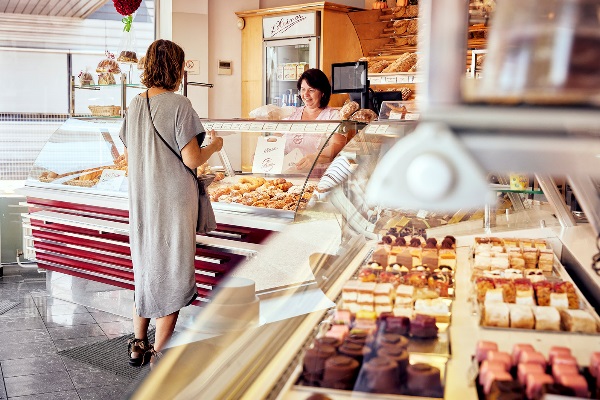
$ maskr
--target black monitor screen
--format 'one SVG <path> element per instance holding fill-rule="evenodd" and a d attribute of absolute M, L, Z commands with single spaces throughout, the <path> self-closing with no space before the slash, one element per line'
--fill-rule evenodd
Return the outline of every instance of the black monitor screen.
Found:
<path fill-rule="evenodd" d="M 354 62 L 332 64 L 332 93 L 340 93 L 363 92 L 367 84 L 367 73 L 368 73 L 366 61 L 360 61 Z"/>

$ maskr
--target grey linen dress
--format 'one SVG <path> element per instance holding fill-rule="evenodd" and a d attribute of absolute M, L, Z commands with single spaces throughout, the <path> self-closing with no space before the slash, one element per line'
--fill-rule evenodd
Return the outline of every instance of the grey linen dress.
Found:
<path fill-rule="evenodd" d="M 147 318 L 163 317 L 177 311 L 191 302 L 197 291 L 194 274 L 194 259 L 196 247 L 195 235 L 198 207 L 197 191 L 193 177 L 184 168 L 183 164 L 165 145 L 155 133 L 149 116 L 145 97 L 136 96 L 131 102 L 119 136 L 128 150 L 129 212 L 130 243 L 135 285 L 135 304 L 138 315 Z M 173 149 L 179 151 L 198 134 L 204 130 L 197 114 L 186 97 L 170 92 L 150 97 L 150 108 L 156 129 Z"/>

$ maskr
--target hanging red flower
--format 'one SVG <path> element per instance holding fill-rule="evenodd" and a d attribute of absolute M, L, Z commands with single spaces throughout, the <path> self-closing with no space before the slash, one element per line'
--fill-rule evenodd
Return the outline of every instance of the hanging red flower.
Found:
<path fill-rule="evenodd" d="M 129 16 L 135 12 L 139 8 L 141 4 L 141 0 L 113 0 L 114 6 L 118 13 L 124 16 Z"/>

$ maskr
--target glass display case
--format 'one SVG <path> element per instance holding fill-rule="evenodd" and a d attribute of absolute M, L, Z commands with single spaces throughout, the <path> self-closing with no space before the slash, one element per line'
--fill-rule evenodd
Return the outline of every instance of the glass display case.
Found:
<path fill-rule="evenodd" d="M 133 398 L 155 398 L 160 388 L 161 396 L 184 398 L 344 399 L 365 397 L 379 399 L 408 398 L 478 398 L 477 370 L 471 360 L 476 353 L 476 341 L 494 341 L 503 352 L 509 352 L 518 343 L 534 343 L 534 348 L 547 356 L 552 346 L 568 346 L 580 365 L 589 365 L 589 346 L 597 346 L 598 336 L 577 332 L 552 332 L 536 329 L 488 326 L 477 299 L 474 280 L 483 275 L 493 281 L 501 275 L 491 265 L 479 271 L 481 259 L 474 255 L 483 243 L 498 250 L 517 245 L 520 253 L 534 251 L 536 276 L 559 291 L 565 288 L 578 299 L 577 308 L 591 317 L 591 327 L 597 331 L 600 320 L 593 308 L 600 298 L 580 285 L 576 275 L 587 268 L 567 255 L 574 249 L 549 204 L 532 204 L 521 210 L 504 193 L 496 192 L 493 209 L 504 208 L 493 225 L 485 224 L 486 211 L 446 215 L 426 210 L 404 210 L 366 200 L 369 184 L 377 173 L 384 157 L 405 138 L 415 134 L 413 121 L 384 121 L 371 124 L 359 131 L 332 163 L 319 182 L 305 210 L 322 207 L 332 210 L 341 219 L 340 232 L 342 240 L 330 241 L 323 252 L 304 251 L 305 267 L 315 279 L 302 285 L 259 293 L 260 311 L 258 318 L 249 311 L 232 317 L 225 306 L 232 293 L 226 281 L 211 303 L 197 316 L 192 327 L 175 339 L 151 377 L 139 386 Z M 589 244 L 589 226 L 572 227 Z M 534 277 L 525 277 L 525 269 L 509 271 L 529 283 Z M 334 182 L 328 181 L 327 176 L 335 170 L 345 172 Z M 545 269 L 542 253 L 550 256 L 549 269 Z M 288 247 L 280 246 L 275 252 L 287 251 Z M 182 366 L 195 364 L 193 371 Z"/>

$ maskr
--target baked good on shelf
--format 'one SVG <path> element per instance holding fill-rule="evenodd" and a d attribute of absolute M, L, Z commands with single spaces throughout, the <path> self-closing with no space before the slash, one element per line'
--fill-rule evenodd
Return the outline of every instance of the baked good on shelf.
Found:
<path fill-rule="evenodd" d="M 399 35 L 404 34 L 406 31 L 408 26 L 409 20 L 404 19 L 402 20 L 398 20 L 393 22 L 392 26 L 394 29 L 394 34 Z"/>
<path fill-rule="evenodd" d="M 512 363 L 513 365 L 517 365 L 520 361 L 520 355 L 525 351 L 527 351 L 534 352 L 535 350 L 533 346 L 529 344 L 518 343 L 513 346 L 512 353 Z"/>
<path fill-rule="evenodd" d="M 487 290 L 484 303 L 487 305 L 493 303 L 502 303 L 505 301 L 504 298 L 504 293 L 502 288 L 493 288 L 495 289 L 491 289 Z"/>
<path fill-rule="evenodd" d="M 510 318 L 509 320 L 510 311 L 507 303 L 487 303 L 484 308 L 483 323 L 484 326 L 497 327 L 509 327 Z"/>
<path fill-rule="evenodd" d="M 382 332 L 389 333 L 393 333 L 397 334 L 404 335 L 408 334 L 410 329 L 410 318 L 403 316 L 390 316 L 385 319 L 385 325 Z"/>
<path fill-rule="evenodd" d="M 413 18 L 418 16 L 418 13 L 419 9 L 418 5 L 409 5 L 408 7 L 407 5 L 404 13 L 405 18 L 406 17 Z"/>
<path fill-rule="evenodd" d="M 359 366 L 359 362 L 352 358 L 344 356 L 334 356 L 326 360 L 325 365 L 322 383 L 321 381 L 322 386 L 330 388 L 346 390 L 352 389 L 358 373 Z"/>
<path fill-rule="evenodd" d="M 524 385 L 516 381 L 509 381 L 497 380 L 492 383 L 491 387 L 487 396 L 487 400 L 520 400 L 524 399 L 525 395 L 525 390 Z"/>
<path fill-rule="evenodd" d="M 344 105 L 342 107 L 339 112 L 340 117 L 342 120 L 346 120 L 350 118 L 354 113 L 360 109 L 360 105 L 357 102 L 353 101 L 346 101 Z"/>
<path fill-rule="evenodd" d="M 557 309 L 553 307 L 547 306 L 537 306 L 532 308 L 534 313 L 535 321 L 535 330 L 545 330 L 560 331 L 560 327 L 561 319 L 560 315 Z"/>
<path fill-rule="evenodd" d="M 529 329 L 533 329 L 535 322 L 533 313 L 530 305 L 526 305 L 510 304 L 510 327 L 513 328 Z"/>
<path fill-rule="evenodd" d="M 493 279 L 485 277 L 478 277 L 475 282 L 477 294 L 477 298 L 479 302 L 484 302 L 486 295 L 487 291 L 495 288 Z"/>
<path fill-rule="evenodd" d="M 586 379 L 581 375 L 563 375 L 558 379 L 558 383 L 562 385 L 572 389 L 577 397 L 584 398 L 588 398 L 589 396 L 588 385 Z"/>
<path fill-rule="evenodd" d="M 418 363 L 407 366 L 407 389 L 412 393 L 419 393 L 426 392 L 432 388 L 439 388 L 441 385 L 440 374 L 440 370 L 428 364 L 422 363 Z"/>
<path fill-rule="evenodd" d="M 492 361 L 488 360 L 484 360 L 479 367 L 479 375 L 478 380 L 480 385 L 484 385 L 488 378 L 488 375 L 492 372 L 507 372 L 506 366 L 505 366 L 504 362 L 498 360 Z"/>
<path fill-rule="evenodd" d="M 570 348 L 558 346 L 554 346 L 550 348 L 549 355 L 549 363 L 553 365 L 554 358 L 558 356 L 571 356 L 571 352 Z"/>
<path fill-rule="evenodd" d="M 343 338 L 341 341 L 339 338 L 327 336 L 323 336 L 325 337 L 317 338 L 315 339 L 314 343 L 319 345 L 321 346 L 325 345 L 333 347 L 337 349 L 343 342 Z"/>
<path fill-rule="evenodd" d="M 398 334 L 393 334 L 385 333 L 380 335 L 376 341 L 375 345 L 377 349 L 385 348 L 402 349 L 408 349 L 409 340 L 405 337 Z"/>
<path fill-rule="evenodd" d="M 382 71 L 384 73 L 407 72 L 417 61 L 417 57 L 416 53 L 410 53 L 408 52 L 403 54 L 399 57 Z M 404 36 L 405 41 L 408 43 L 408 38 Z"/>
<path fill-rule="evenodd" d="M 399 385 L 398 364 L 392 359 L 385 357 L 376 357 L 364 363 L 361 369 L 358 380 L 358 387 L 368 392 L 381 393 L 393 393 Z"/>
<path fill-rule="evenodd" d="M 515 303 L 516 299 L 516 289 L 513 281 L 512 280 L 500 278 L 501 279 L 495 279 L 494 282 L 495 288 L 498 289 L 498 288 L 502 289 L 504 301 L 508 303 Z"/>
<path fill-rule="evenodd" d="M 568 299 L 566 293 L 551 293 L 550 296 L 550 306 L 554 307 L 558 309 L 567 309 L 569 308 L 569 304 Z"/>
<path fill-rule="evenodd" d="M 362 363 L 364 358 L 366 357 L 368 358 L 371 353 L 371 349 L 364 345 L 358 343 L 354 343 L 346 341 L 343 345 L 338 348 L 338 352 L 342 355 L 349 357 L 354 359 L 360 363 Z"/>
<path fill-rule="evenodd" d="M 348 280 L 342 288 L 342 300 L 345 302 L 356 302 L 358 298 L 359 281 L 355 280 Z"/>
<path fill-rule="evenodd" d="M 487 360 L 491 362 L 495 361 L 503 363 L 505 368 L 505 371 L 510 371 L 510 370 L 512 363 L 512 359 L 511 355 L 505 352 L 499 351 L 489 351 L 487 356 Z"/>
<path fill-rule="evenodd" d="M 368 123 L 372 122 L 372 121 L 377 119 L 377 114 L 373 111 L 369 109 L 359 109 L 359 110 L 352 114 L 349 118 L 349 120 L 357 122 Z"/>
<path fill-rule="evenodd" d="M 544 248 L 539 250 L 538 268 L 543 271 L 551 272 L 553 267 L 554 258 L 554 254 L 552 250 Z"/>
<path fill-rule="evenodd" d="M 526 383 L 527 375 L 534 373 L 537 374 L 544 374 L 545 370 L 540 364 L 536 363 L 519 363 L 517 369 L 517 378 L 519 382 L 523 385 Z"/>
<path fill-rule="evenodd" d="M 542 388 L 543 384 L 550 384 L 554 383 L 553 378 L 549 375 L 543 373 L 541 374 L 537 373 L 532 373 L 527 375 L 526 384 L 526 394 L 528 399 L 535 399 L 539 398 Z"/>
<path fill-rule="evenodd" d="M 483 390 L 486 395 L 489 395 L 493 382 L 504 381 L 508 382 L 512 381 L 512 376 L 508 372 L 504 371 L 490 371 L 485 377 L 483 384 Z"/>
<path fill-rule="evenodd" d="M 598 377 L 598 376 L 600 372 L 600 352 L 593 352 L 590 357 L 589 370 L 590 374 L 594 377 Z"/>
<path fill-rule="evenodd" d="M 547 364 L 546 360 L 542 353 L 534 351 L 524 350 L 520 356 L 519 361 L 520 363 L 531 364 L 539 364 L 545 371 Z"/>
<path fill-rule="evenodd" d="M 549 383 L 543 385 L 541 390 L 540 395 L 542 399 L 547 398 L 546 395 L 556 395 L 567 396 L 571 397 L 576 395 L 574 390 L 559 383 L 555 383 L 551 384 Z"/>
<path fill-rule="evenodd" d="M 368 72 L 371 73 L 380 73 L 388 66 L 389 66 L 390 62 L 386 60 L 374 60 L 373 62 L 369 61 L 368 66 Z"/>
<path fill-rule="evenodd" d="M 121 70 L 117 62 L 112 58 L 106 58 L 102 60 L 101 60 L 98 65 L 96 69 L 97 74 L 98 73 L 105 73 L 116 74 L 121 73 Z"/>
<path fill-rule="evenodd" d="M 98 77 L 98 84 L 101 85 L 105 85 L 116 84 L 116 82 L 113 74 L 111 73 L 100 73 Z"/>
<path fill-rule="evenodd" d="M 596 322 L 590 313 L 584 310 L 572 310 L 568 309 L 566 310 L 560 310 L 560 314 L 562 321 L 566 331 L 573 332 L 592 333 L 596 333 L 597 329 Z"/>
<path fill-rule="evenodd" d="M 87 71 L 84 71 L 80 72 L 79 76 L 80 84 L 81 86 L 85 86 L 94 85 L 94 82 L 92 74 L 86 70 Z"/>
<path fill-rule="evenodd" d="M 532 283 L 544 281 L 546 280 L 546 278 L 543 271 L 539 269 L 525 269 L 524 272 L 524 277 L 530 280 Z"/>
<path fill-rule="evenodd" d="M 411 321 L 410 330 L 410 335 L 414 338 L 426 339 L 437 338 L 438 330 L 435 318 L 430 316 L 420 314 L 416 314 L 414 319 Z"/>
<path fill-rule="evenodd" d="M 318 382 L 322 379 L 325 363 L 327 359 L 335 355 L 336 351 L 334 347 L 326 345 L 314 345 L 314 346 L 306 350 L 303 362 L 303 377 L 310 382 Z"/>
<path fill-rule="evenodd" d="M 539 306 L 550 306 L 550 296 L 552 292 L 552 284 L 546 281 L 540 281 L 542 282 L 537 282 L 533 284 L 534 289 L 536 296 L 536 301 Z"/>
<path fill-rule="evenodd" d="M 496 351 L 498 350 L 498 346 L 495 342 L 487 341 L 479 341 L 476 346 L 476 350 L 475 357 L 479 363 L 487 359 L 487 355 L 489 351 Z"/>
<path fill-rule="evenodd" d="M 121 51 L 119 56 L 117 59 L 118 62 L 127 63 L 138 63 L 138 59 L 135 51 L 126 50 L 122 50 L 124 51 Z"/>
<path fill-rule="evenodd" d="M 411 19 L 410 21 L 409 19 L 406 29 L 406 33 L 411 34 L 416 34 L 418 30 L 418 19 Z"/>
<path fill-rule="evenodd" d="M 580 309 L 579 299 L 574 286 L 571 282 L 563 281 L 555 283 L 554 288 L 553 287 L 555 293 L 565 293 L 567 297 L 568 301 L 568 309 Z"/>
<path fill-rule="evenodd" d="M 393 360 L 397 363 L 397 374 L 401 381 L 405 380 L 406 374 L 406 369 L 409 364 L 409 354 L 406 349 L 396 348 L 387 348 L 383 347 L 385 348 L 380 348 L 377 352 L 377 357 L 386 357 Z"/>
<path fill-rule="evenodd" d="M 137 65 L 137 69 L 139 70 L 143 70 L 145 68 L 145 64 L 146 58 L 147 57 L 143 56 L 139 58 Z"/>
<path fill-rule="evenodd" d="M 567 364 L 558 364 L 552 366 L 552 376 L 553 376 L 555 380 L 559 381 L 560 379 L 559 378 L 566 375 L 579 375 L 579 370 L 576 366 Z"/>

